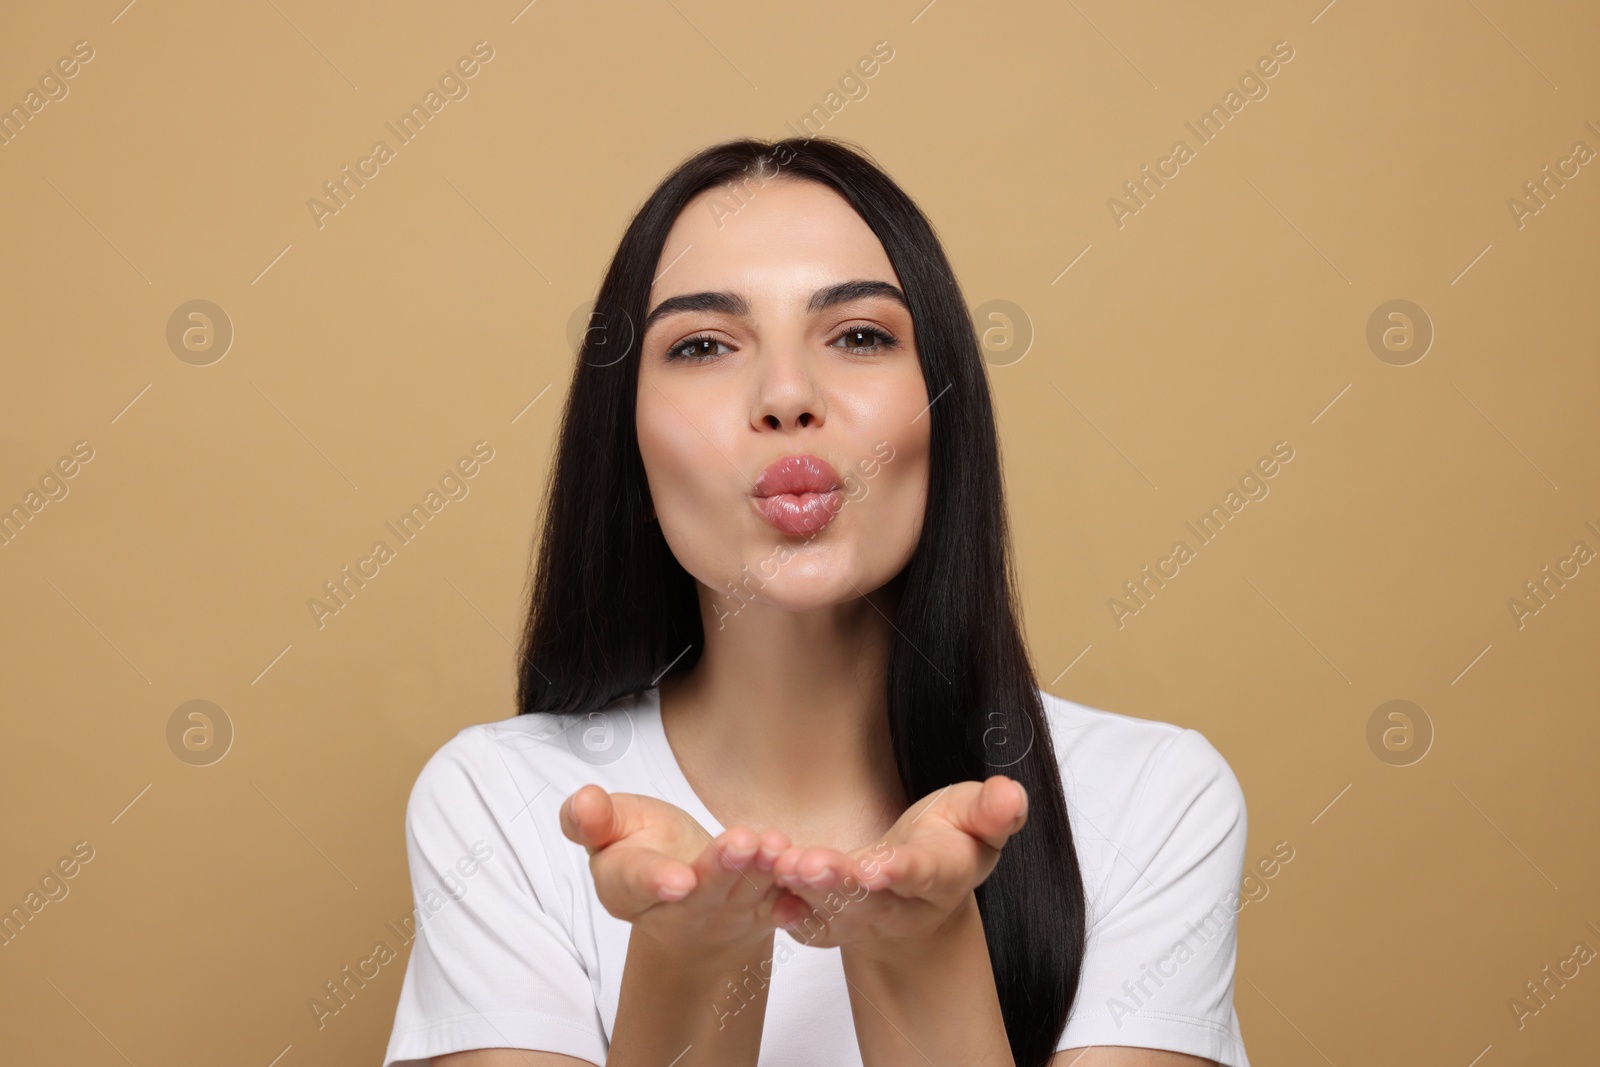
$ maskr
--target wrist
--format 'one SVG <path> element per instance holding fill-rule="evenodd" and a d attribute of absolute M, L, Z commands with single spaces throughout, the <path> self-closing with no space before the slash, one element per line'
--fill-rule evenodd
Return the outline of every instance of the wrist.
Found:
<path fill-rule="evenodd" d="M 853 958 L 860 964 L 880 969 L 905 970 L 942 966 L 960 954 L 961 948 L 974 938 L 985 943 L 981 915 L 974 893 L 970 892 L 939 922 L 917 934 L 899 937 L 883 937 L 847 943 L 841 946 L 842 955 Z"/>
<path fill-rule="evenodd" d="M 697 943 L 681 947 L 662 941 L 637 924 L 633 924 L 630 940 L 630 954 L 636 951 L 667 967 L 691 980 L 705 979 L 715 981 L 737 973 L 747 966 L 754 967 L 765 963 L 768 968 L 773 954 L 774 931 L 770 929 L 756 936 L 711 946 Z"/>

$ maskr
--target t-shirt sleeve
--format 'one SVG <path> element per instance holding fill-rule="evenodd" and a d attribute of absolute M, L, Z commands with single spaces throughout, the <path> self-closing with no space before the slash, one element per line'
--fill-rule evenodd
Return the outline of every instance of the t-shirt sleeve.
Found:
<path fill-rule="evenodd" d="M 1249 1067 L 1233 1003 L 1237 918 L 1247 834 L 1247 811 L 1242 789 L 1224 757 L 1198 731 L 1187 729 L 1176 735 L 1151 759 L 1130 814 L 1107 840 L 1110 871 L 1098 896 L 1091 892 L 1090 928 L 1077 998 L 1057 1049 L 1107 1045 L 1143 1047 L 1188 1053 L 1231 1067 Z"/>
<path fill-rule="evenodd" d="M 551 899 L 540 900 L 539 886 L 549 887 L 548 860 L 536 845 L 521 855 L 511 840 L 528 841 L 528 834 L 507 834 L 507 823 L 535 818 L 520 791 L 536 795 L 543 783 L 513 783 L 491 742 L 468 731 L 447 742 L 426 763 L 410 793 L 405 819 L 407 851 L 417 924 L 383 1067 L 425 1067 L 428 1058 L 466 1049 L 500 1047 L 556 1052 L 604 1065 L 607 1047 L 589 974 Z"/>

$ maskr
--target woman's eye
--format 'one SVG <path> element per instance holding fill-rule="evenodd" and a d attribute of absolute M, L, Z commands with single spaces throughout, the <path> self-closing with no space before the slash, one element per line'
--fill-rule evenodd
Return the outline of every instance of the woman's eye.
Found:
<path fill-rule="evenodd" d="M 728 347 L 712 336 L 700 336 L 686 339 L 667 351 L 666 356 L 667 360 L 678 360 L 697 361 L 709 359 L 719 354 L 716 350 L 716 346 Z"/>
<path fill-rule="evenodd" d="M 848 350 L 869 351 L 881 348 L 888 349 L 896 347 L 899 343 L 897 339 L 879 328 L 867 326 L 858 326 L 846 329 L 837 340 L 847 342 L 840 346 Z"/>

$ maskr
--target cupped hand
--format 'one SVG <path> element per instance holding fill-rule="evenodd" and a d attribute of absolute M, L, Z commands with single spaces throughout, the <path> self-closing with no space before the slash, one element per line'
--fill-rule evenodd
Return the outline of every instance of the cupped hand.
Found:
<path fill-rule="evenodd" d="M 1028 796 L 1019 782 L 1000 774 L 984 780 L 956 782 L 910 806 L 879 843 L 847 853 L 830 847 L 793 846 L 779 856 L 774 869 L 775 881 L 790 892 L 776 904 L 771 918 L 799 941 L 818 947 L 893 941 L 927 934 L 949 918 L 991 874 L 1007 841 L 1026 824 Z"/>
<path fill-rule="evenodd" d="M 666 801 L 646 795 L 610 792 L 590 783 L 577 790 L 561 808 L 560 823 L 563 834 L 586 849 L 599 900 L 611 915 L 629 922 L 672 949 L 698 952 L 736 951 L 771 935 L 773 905 L 787 893 L 775 883 L 773 870 L 776 858 L 791 846 L 788 836 L 777 830 L 758 833 L 744 826 L 732 826 L 713 839 L 692 816 Z"/>

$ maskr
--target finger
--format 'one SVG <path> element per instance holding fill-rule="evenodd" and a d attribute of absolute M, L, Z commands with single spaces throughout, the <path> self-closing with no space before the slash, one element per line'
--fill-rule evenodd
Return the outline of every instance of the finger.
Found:
<path fill-rule="evenodd" d="M 965 805 L 957 807 L 950 820 L 954 825 L 998 851 L 1003 847 L 1007 840 L 1025 824 L 1028 807 L 1026 790 L 1019 782 L 1004 775 L 995 775 L 986 779 Z"/>
<path fill-rule="evenodd" d="M 581 787 L 570 796 L 560 809 L 560 823 L 563 834 L 576 843 L 584 846 L 590 855 L 624 835 L 617 807 L 610 794 L 600 786 L 591 783 Z"/>
<path fill-rule="evenodd" d="M 789 839 L 781 831 L 767 830 L 755 840 L 755 849 L 748 862 L 740 872 L 741 876 L 734 884 L 729 896 L 729 902 L 739 906 L 753 906 L 773 893 L 774 881 L 773 868 L 778 857 L 789 848 Z"/>
<path fill-rule="evenodd" d="M 725 902 L 750 881 L 747 870 L 760 848 L 760 837 L 751 829 L 739 825 L 727 829 L 710 841 L 696 858 L 694 864 L 699 884 L 704 887 L 707 899 Z"/>
<path fill-rule="evenodd" d="M 629 919 L 659 903 L 681 900 L 697 886 L 697 874 L 693 867 L 655 850 L 625 846 L 604 850 L 590 860 L 598 895 Z"/>
<path fill-rule="evenodd" d="M 796 846 L 785 851 L 775 863 L 774 876 L 778 884 L 797 892 L 805 889 L 826 891 L 842 884 L 847 877 L 862 877 L 855 862 L 839 850 L 823 846 Z"/>
<path fill-rule="evenodd" d="M 869 887 L 876 889 L 887 889 L 902 897 L 918 898 L 931 896 L 949 869 L 941 851 L 920 843 L 904 843 L 895 848 L 891 856 L 876 865 L 873 876 L 867 880 Z"/>

